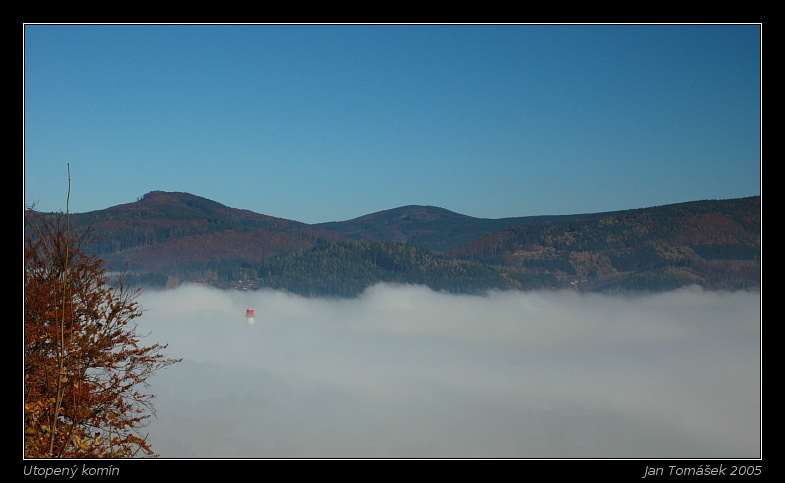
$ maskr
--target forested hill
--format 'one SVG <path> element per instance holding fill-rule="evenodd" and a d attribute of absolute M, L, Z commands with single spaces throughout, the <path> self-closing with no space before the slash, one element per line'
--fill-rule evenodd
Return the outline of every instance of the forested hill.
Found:
<path fill-rule="evenodd" d="M 348 239 L 339 234 L 298 222 L 229 207 L 189 193 L 152 191 L 134 202 L 95 211 L 71 215 L 72 226 L 78 229 L 91 227 L 95 239 L 89 248 L 91 252 L 103 258 L 116 270 L 127 270 L 132 273 L 159 274 L 182 276 L 185 281 L 193 278 L 192 269 L 229 260 L 258 260 L 275 255 Z"/>
<path fill-rule="evenodd" d="M 549 215 L 494 219 L 476 218 L 456 213 L 439 207 L 412 205 L 377 212 L 346 221 L 323 223 L 314 225 L 358 240 L 408 243 L 439 252 L 445 252 L 459 247 L 481 236 L 518 225 L 548 223 L 586 218 L 596 214 Z"/>
<path fill-rule="evenodd" d="M 454 257 L 531 273 L 552 273 L 563 279 L 573 279 L 570 283 L 584 289 L 608 291 L 627 290 L 664 290 L 695 283 L 714 289 L 756 288 L 760 286 L 761 266 L 761 200 L 758 196 L 740 199 L 700 201 L 609 213 L 581 219 L 549 224 L 525 224 L 486 235 L 448 253 Z"/>
<path fill-rule="evenodd" d="M 376 213 L 347 221 L 312 225 L 233 208 L 190 194 L 155 191 L 134 202 L 92 212 L 71 214 L 72 226 L 78 230 L 91 225 L 96 241 L 89 249 L 108 262 L 112 270 L 125 272 L 129 281 L 151 286 L 172 286 L 186 282 L 203 283 L 225 288 L 252 289 L 271 287 L 311 296 L 353 296 L 377 282 L 414 283 L 459 293 L 481 293 L 489 289 L 515 289 L 564 288 L 601 291 L 666 290 L 694 283 L 713 289 L 752 289 L 760 287 L 761 253 L 761 197 L 726 200 L 701 201 L 607 213 L 511 218 L 492 220 L 473 218 L 436 207 L 408 206 Z"/>

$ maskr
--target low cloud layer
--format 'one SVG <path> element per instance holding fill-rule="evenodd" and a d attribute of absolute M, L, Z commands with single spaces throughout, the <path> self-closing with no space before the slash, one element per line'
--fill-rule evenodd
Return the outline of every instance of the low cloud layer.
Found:
<path fill-rule="evenodd" d="M 194 286 L 144 294 L 139 300 L 147 312 L 139 321 L 139 333 L 152 332 L 144 343 L 168 342 L 167 355 L 185 359 L 151 378 L 157 415 L 148 428 L 153 449 L 165 458 L 737 458 L 760 457 L 760 295 L 753 292 L 705 292 L 697 288 L 644 296 L 587 295 L 570 292 L 501 292 L 479 297 L 438 293 L 422 287 L 378 285 L 351 300 L 309 299 L 273 291 L 237 292 Z M 245 309 L 255 309 L 254 325 L 246 322 Z"/>

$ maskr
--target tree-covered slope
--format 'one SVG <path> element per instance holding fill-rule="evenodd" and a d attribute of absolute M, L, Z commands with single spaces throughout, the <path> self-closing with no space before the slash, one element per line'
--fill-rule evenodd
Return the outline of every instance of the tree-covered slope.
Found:
<path fill-rule="evenodd" d="M 229 207 L 208 199 L 186 193 L 153 191 L 134 202 L 95 211 L 70 215 L 75 230 L 91 228 L 94 240 L 89 247 L 92 253 L 105 259 L 113 269 L 135 272 L 158 272 L 177 273 L 188 279 L 190 265 L 201 265 L 231 260 L 256 259 L 308 248 L 323 243 L 345 240 L 343 236 L 307 224 Z"/>
<path fill-rule="evenodd" d="M 409 244 L 394 242 L 344 242 L 264 259 L 256 263 L 226 265 L 222 271 L 227 277 L 216 281 L 216 285 L 227 288 L 273 288 L 309 296 L 346 297 L 355 296 L 371 285 L 378 283 L 416 284 L 455 293 L 480 293 L 493 289 L 531 289 L 555 286 L 557 282 L 553 276 L 537 274 L 524 274 L 520 271 L 472 262 L 434 253 L 424 248 Z"/>
<path fill-rule="evenodd" d="M 700 284 L 710 288 L 747 288 L 760 286 L 761 238 L 760 196 L 734 200 L 711 200 L 608 213 L 588 218 L 548 224 L 525 224 L 483 236 L 448 253 L 454 257 L 521 270 L 527 273 L 552 274 L 584 289 L 611 290 L 642 289 L 661 290 L 692 283 Z"/>

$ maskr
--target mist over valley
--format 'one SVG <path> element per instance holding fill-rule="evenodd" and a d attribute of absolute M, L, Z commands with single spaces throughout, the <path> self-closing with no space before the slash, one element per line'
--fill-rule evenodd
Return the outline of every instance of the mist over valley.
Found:
<path fill-rule="evenodd" d="M 144 293 L 141 299 L 146 311 L 140 322 L 140 332 L 152 332 L 147 341 L 169 343 L 168 354 L 185 360 L 157 374 L 152 382 L 157 412 L 148 429 L 153 446 L 163 458 L 752 458 L 760 456 L 760 295 L 753 291 L 708 291 L 695 286 L 657 294 L 616 296 L 565 291 L 495 291 L 483 296 L 456 295 L 419 286 L 379 284 L 350 299 L 310 298 L 272 290 L 232 291 L 194 285 Z M 256 310 L 252 325 L 244 316 L 247 308 Z"/>

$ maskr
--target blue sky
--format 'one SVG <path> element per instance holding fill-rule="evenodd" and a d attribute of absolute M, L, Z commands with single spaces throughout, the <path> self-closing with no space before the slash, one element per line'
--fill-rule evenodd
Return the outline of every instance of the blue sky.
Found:
<path fill-rule="evenodd" d="M 627 209 L 701 199 L 724 199 L 761 194 L 761 25 L 24 25 L 24 202 L 46 211 L 65 211 L 68 162 L 71 166 L 71 212 L 86 212 L 133 201 L 151 190 L 186 191 L 234 207 L 310 223 L 349 219 L 372 212 L 410 204 L 435 205 L 472 216 L 491 218 L 545 214 L 564 214 Z"/>

